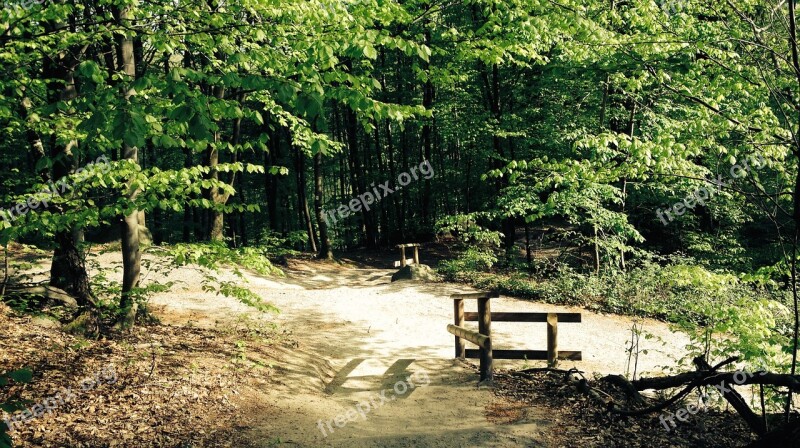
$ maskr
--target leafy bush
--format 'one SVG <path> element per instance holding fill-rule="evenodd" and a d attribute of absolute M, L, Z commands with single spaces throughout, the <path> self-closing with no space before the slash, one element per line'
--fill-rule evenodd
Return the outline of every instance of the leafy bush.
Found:
<path fill-rule="evenodd" d="M 502 233 L 497 231 L 492 231 L 478 224 L 479 221 L 485 214 L 476 213 L 447 216 L 439 220 L 436 225 L 438 232 L 443 233 L 449 233 L 454 237 L 465 247 L 473 247 L 477 246 L 485 249 L 496 248 L 500 247 L 502 235 Z"/>
<path fill-rule="evenodd" d="M 489 271 L 498 260 L 492 251 L 481 249 L 469 248 L 456 259 L 444 261 L 440 264 L 440 271 L 447 276 L 451 277 L 461 272 L 480 271 Z"/>

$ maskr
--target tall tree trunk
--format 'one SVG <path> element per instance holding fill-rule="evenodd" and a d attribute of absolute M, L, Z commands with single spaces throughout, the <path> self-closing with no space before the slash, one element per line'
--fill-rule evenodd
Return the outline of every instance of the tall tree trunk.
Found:
<path fill-rule="evenodd" d="M 360 162 L 357 133 L 357 120 L 355 112 L 348 107 L 345 111 L 345 125 L 350 156 L 350 170 L 352 189 L 352 198 L 360 194 L 367 191 L 363 175 L 361 174 L 365 168 Z M 376 247 L 377 241 L 376 229 L 374 223 L 372 213 L 362 207 L 361 212 L 363 219 L 365 234 L 363 239 L 366 247 L 371 248 Z"/>
<path fill-rule="evenodd" d="M 502 117 L 502 113 L 500 97 L 500 78 L 498 64 L 493 64 L 491 70 L 491 79 L 486 81 L 491 113 L 495 121 L 495 125 L 499 128 Z M 513 217 L 508 216 L 503 218 L 501 225 L 502 229 L 504 247 L 507 257 L 516 257 L 515 251 L 516 229 Z M 493 150 L 497 158 L 495 164 L 496 169 L 502 168 L 504 155 L 501 138 L 495 132 L 492 138 L 492 142 Z M 497 195 L 507 184 L 507 176 L 499 179 L 496 185 L 497 189 Z"/>
<path fill-rule="evenodd" d="M 247 226 L 247 222 L 246 213 L 240 211 L 238 214 L 238 219 L 239 235 L 242 246 L 248 246 L 249 241 L 248 239 Z M 247 197 L 244 179 L 244 175 L 243 173 L 239 183 L 239 189 L 241 196 L 241 204 L 247 204 Z"/>
<path fill-rule="evenodd" d="M 793 300 L 793 312 L 794 316 L 792 354 L 792 359 L 790 372 L 793 376 L 797 373 L 798 353 L 798 344 L 800 340 L 800 299 L 798 295 L 797 280 L 797 267 L 798 245 L 800 241 L 800 119 L 799 116 L 797 125 L 794 131 L 794 152 L 797 159 L 797 173 L 795 179 L 793 213 L 794 229 L 792 249 L 791 272 L 791 288 Z M 792 63 L 797 80 L 797 86 L 800 91 L 800 53 L 798 49 L 796 15 L 796 5 L 794 1 L 787 2 L 789 10 L 789 42 L 792 59 Z M 784 413 L 785 422 L 788 424 L 790 420 L 794 394 L 790 388 L 786 399 Z M 795 104 L 795 109 L 799 105 Z"/>
<path fill-rule="evenodd" d="M 388 203 L 381 201 L 375 205 L 379 207 L 380 217 L 380 225 L 379 230 L 380 240 L 380 244 L 384 247 L 388 246 L 389 236 L 389 228 Z M 376 119 L 374 122 L 374 136 L 375 152 L 377 156 L 378 166 L 378 171 L 381 179 L 387 178 L 386 167 L 386 163 L 384 159 L 380 138 L 380 122 Z"/>
<path fill-rule="evenodd" d="M 319 245 L 318 258 L 331 260 L 333 257 L 329 236 L 327 222 L 323 214 L 323 184 L 322 161 L 322 155 L 319 151 L 314 157 L 313 165 L 314 171 L 314 206 L 316 218 L 319 229 Z"/>
<path fill-rule="evenodd" d="M 133 325 L 137 312 L 137 304 L 134 297 L 133 290 L 139 285 L 141 257 L 139 231 L 139 213 L 136 209 L 122 217 L 120 222 L 123 269 L 122 296 L 120 304 L 121 312 L 119 324 L 124 327 L 129 327 Z M 128 76 L 127 82 L 132 81 L 136 76 L 133 40 L 128 34 L 118 36 L 118 57 L 123 73 Z M 123 143 L 123 158 L 138 164 L 138 148 L 127 144 Z M 131 18 L 129 8 L 125 6 L 122 10 L 117 9 L 117 21 L 120 26 L 129 27 Z M 128 201 L 134 201 L 140 191 L 129 183 L 127 195 Z M 123 87 L 125 100 L 129 102 L 135 91 L 128 87 Z"/>
<path fill-rule="evenodd" d="M 81 234 L 72 228 L 58 230 L 55 234 L 56 247 L 53 255 L 50 273 L 50 285 L 62 289 L 76 297 L 78 304 L 83 307 L 89 306 L 92 302 L 88 273 L 80 246 L 80 241 L 75 238 Z M 43 65 L 43 77 L 47 80 L 48 100 L 51 104 L 61 101 L 67 101 L 75 98 L 77 93 L 74 78 L 74 69 L 79 62 L 78 57 L 80 50 L 75 49 L 59 54 L 46 56 Z M 50 156 L 53 161 L 52 179 L 57 180 L 68 175 L 74 170 L 75 166 L 72 150 L 77 144 L 74 140 L 64 144 L 59 142 L 55 135 L 50 143 Z M 44 156 L 44 147 L 36 137 L 29 134 L 28 139 L 35 154 Z M 51 22 L 46 25 L 52 33 L 64 28 L 66 24 L 62 22 Z M 60 206 L 51 206 L 55 213 L 62 214 L 66 211 Z"/>
<path fill-rule="evenodd" d="M 387 144 L 389 179 L 397 179 L 394 150 L 391 122 L 387 119 L 385 122 L 385 132 Z M 394 218 L 393 222 L 398 223 L 402 215 L 401 206 L 397 194 L 391 195 L 392 207 L 394 211 Z M 402 239 L 401 225 L 396 224 L 390 233 L 389 242 L 395 242 Z"/>
<path fill-rule="evenodd" d="M 193 236 L 195 233 L 195 224 L 193 211 L 193 207 L 188 206 L 184 206 L 182 228 L 182 240 L 185 242 L 189 242 L 193 240 Z M 191 148 L 183 148 L 184 156 L 184 168 L 190 168 L 193 163 L 193 156 Z"/>
<path fill-rule="evenodd" d="M 280 161 L 280 133 L 272 130 L 268 128 L 267 132 L 269 136 L 268 151 L 264 154 L 265 176 L 265 191 L 267 206 L 268 218 L 270 230 L 278 232 L 279 228 L 278 211 L 279 196 L 279 175 L 270 173 L 270 167 L 279 165 Z M 265 120 L 266 127 L 268 120 Z"/>
<path fill-rule="evenodd" d="M 300 222 L 307 234 L 312 252 L 317 253 L 317 245 L 316 238 L 310 214 L 306 193 L 305 156 L 299 147 L 295 147 L 295 160 L 296 180 L 298 207 L 298 211 Z"/>
<path fill-rule="evenodd" d="M 224 237 L 223 233 L 224 227 L 224 212 L 220 208 L 224 203 L 223 199 L 224 195 L 220 193 L 219 187 L 213 184 L 209 190 L 209 199 L 214 207 L 209 211 L 208 236 L 208 241 L 223 241 Z M 219 147 L 221 140 L 221 132 L 217 131 L 214 135 L 214 142 L 209 146 L 207 158 L 210 171 L 209 178 L 214 182 L 219 181 L 219 173 L 218 169 L 219 159 Z M 218 99 L 223 99 L 225 95 L 225 89 L 222 85 L 213 87 L 213 95 Z"/>
<path fill-rule="evenodd" d="M 429 111 L 433 108 L 434 94 L 434 87 L 432 81 L 432 75 L 430 71 L 430 62 L 425 62 L 426 81 L 423 88 L 423 107 Z M 431 163 L 432 153 L 432 119 L 426 118 L 422 130 L 422 134 L 424 155 L 424 159 Z M 422 218 L 424 226 L 429 226 L 431 213 L 430 209 L 431 191 L 431 179 L 427 178 L 424 181 L 424 193 L 422 199 Z M 426 19 L 423 26 L 425 27 L 425 44 L 431 46 L 431 32 L 429 26 L 429 20 Z M 427 9 L 428 5 L 426 4 L 423 9 Z"/>
<path fill-rule="evenodd" d="M 634 137 L 635 129 L 635 116 L 637 107 L 635 101 L 631 99 L 631 103 L 628 127 L 628 135 L 632 141 Z M 622 182 L 622 192 L 621 213 L 625 214 L 627 199 L 627 188 L 628 184 L 627 177 L 623 177 Z M 620 262 L 621 270 L 625 271 L 626 267 L 625 254 L 625 248 L 620 248 Z"/>
<path fill-rule="evenodd" d="M 164 218 L 165 213 L 159 208 L 155 208 L 152 212 L 154 232 L 153 230 L 151 240 L 144 244 L 151 242 L 155 243 L 157 245 L 161 245 L 165 239 L 165 228 L 168 239 L 171 228 L 165 225 Z M 153 148 L 150 140 L 148 140 L 147 147 L 148 164 L 152 167 L 157 166 L 157 157 L 156 152 Z M 144 236 L 150 235 L 149 229 L 144 225 L 145 219 L 145 215 L 143 211 L 141 211 L 139 216 L 140 232 L 140 240 L 142 240 L 144 231 Z"/>

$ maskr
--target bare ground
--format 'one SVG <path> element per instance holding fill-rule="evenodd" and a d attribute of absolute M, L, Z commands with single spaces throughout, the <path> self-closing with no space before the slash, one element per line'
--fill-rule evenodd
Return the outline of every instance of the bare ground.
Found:
<path fill-rule="evenodd" d="M 185 267 L 168 272 L 153 262 L 144 274 L 147 280 L 180 282 L 169 292 L 156 295 L 150 303 L 172 336 L 168 339 L 160 331 L 146 330 L 137 335 L 137 347 L 124 360 L 130 367 L 131 383 L 147 389 L 154 376 L 173 387 L 183 387 L 190 396 L 199 386 L 208 389 L 187 413 L 194 416 L 198 430 L 215 436 L 187 436 L 194 444 L 176 445 L 146 437 L 147 442 L 117 446 L 241 446 L 355 447 L 562 446 L 563 422 L 554 422 L 551 409 L 528 402 L 520 412 L 518 403 L 495 395 L 490 389 L 477 387 L 477 374 L 472 366 L 453 360 L 453 339 L 444 328 L 452 319 L 451 293 L 469 292 L 464 286 L 444 283 L 389 282 L 393 270 L 354 268 L 333 263 L 291 262 L 285 278 L 246 275 L 252 289 L 281 310 L 280 314 L 263 316 L 233 299 L 204 292 L 200 286 L 202 271 Z M 492 302 L 493 311 L 580 311 L 584 315 L 582 324 L 563 324 L 559 330 L 559 349 L 583 351 L 584 362 L 562 362 L 562 368 L 576 367 L 587 373 L 625 373 L 628 358 L 626 351 L 632 319 L 502 297 Z M 641 340 L 640 349 L 649 351 L 638 359 L 639 371 L 655 371 L 682 355 L 687 339 L 671 332 L 665 324 L 646 320 L 644 329 L 664 340 Z M 544 349 L 546 335 L 542 324 L 494 324 L 495 347 Z M 161 371 L 163 352 L 146 348 L 156 346 L 195 351 L 195 359 Z M 193 424 L 189 417 L 157 421 L 145 414 L 145 426 L 157 431 L 169 431 L 169 422 L 177 426 Z M 263 324 L 276 324 L 280 330 L 267 340 L 247 336 Z M 118 422 L 88 418 L 86 424 L 104 433 Z M 182 373 L 197 372 L 194 385 L 165 379 Z M 98 266 L 108 267 L 117 262 L 118 253 L 98 255 Z M 52 422 L 46 416 L 31 425 L 30 432 L 45 431 Z M 369 411 L 353 417 L 356 404 L 375 400 Z M 4 356 L 0 368 L 14 367 L 18 362 Z M 498 367 L 522 367 L 522 362 L 498 362 Z M 345 418 L 350 410 L 351 421 L 337 427 L 337 415 Z M 417 385 L 404 390 L 402 384 L 410 377 Z M 386 402 L 378 406 L 380 391 L 386 391 Z M 180 347 L 181 332 L 187 336 L 187 347 Z M 202 380 L 204 374 L 216 384 L 212 388 Z M 104 438 L 87 440 L 116 440 L 111 432 Z M 159 396 L 143 399 L 152 406 Z M 49 446 L 28 443 L 27 435 L 22 446 Z M 503 417 L 511 411 L 515 418 Z"/>
<path fill-rule="evenodd" d="M 453 359 L 453 338 L 444 329 L 453 317 L 451 294 L 468 291 L 463 286 L 444 283 L 389 282 L 393 270 L 344 267 L 332 263 L 293 262 L 284 279 L 250 277 L 254 290 L 282 310 L 273 320 L 299 343 L 275 364 L 277 385 L 265 392 L 267 400 L 252 394 L 252 400 L 243 399 L 239 415 L 250 415 L 249 428 L 240 435 L 248 441 L 280 442 L 294 446 L 376 446 L 395 447 L 418 446 L 546 446 L 547 434 L 556 431 L 546 413 L 531 407 L 524 418 L 509 424 L 499 424 L 490 417 L 497 409 L 497 400 L 489 390 L 478 388 L 475 370 Z M 624 373 L 627 363 L 626 344 L 630 337 L 631 319 L 501 297 L 491 303 L 494 311 L 582 311 L 584 323 L 560 326 L 559 344 L 562 349 L 583 350 L 584 362 L 563 362 L 563 367 L 576 367 L 588 373 Z M 187 295 L 165 294 L 152 301 L 162 306 L 160 313 L 163 319 L 177 325 L 224 315 L 239 306 L 223 298 L 204 298 L 195 291 Z M 416 388 L 341 428 L 325 423 L 400 381 L 416 372 L 426 372 L 431 384 Z M 654 341 L 642 341 L 641 349 L 650 351 L 638 360 L 640 371 L 655 371 L 659 365 L 673 365 L 672 357 L 679 357 L 687 339 L 669 331 L 665 324 L 646 320 L 645 329 L 669 342 L 665 347 Z M 546 339 L 543 324 L 494 324 L 495 347 L 522 348 L 545 348 Z M 523 365 L 519 362 L 505 362 L 506 367 Z"/>

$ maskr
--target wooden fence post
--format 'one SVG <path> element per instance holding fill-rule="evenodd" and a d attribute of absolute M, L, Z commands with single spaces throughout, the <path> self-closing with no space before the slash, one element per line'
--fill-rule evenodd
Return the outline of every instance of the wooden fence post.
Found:
<path fill-rule="evenodd" d="M 552 368 L 557 366 L 558 361 L 557 334 L 558 314 L 554 313 L 548 313 L 547 318 L 547 358 L 548 366 Z"/>
<path fill-rule="evenodd" d="M 454 299 L 454 325 L 461 327 L 463 327 L 464 317 L 464 299 Z M 465 358 L 465 352 L 466 346 L 465 341 L 461 338 L 455 335 L 455 357 L 463 359 Z"/>
<path fill-rule="evenodd" d="M 401 252 L 401 259 L 400 264 L 401 262 L 401 267 L 405 267 L 406 265 L 405 246 L 401 246 L 400 248 Z"/>
<path fill-rule="evenodd" d="M 419 257 L 419 247 L 420 246 L 416 245 L 414 247 L 414 263 L 415 265 L 419 265 L 420 264 Z"/>
<path fill-rule="evenodd" d="M 479 333 L 490 338 L 488 347 L 480 349 L 480 381 L 493 381 L 493 374 L 492 363 L 493 359 L 491 341 L 491 313 L 490 298 L 478 298 L 479 329 Z"/>

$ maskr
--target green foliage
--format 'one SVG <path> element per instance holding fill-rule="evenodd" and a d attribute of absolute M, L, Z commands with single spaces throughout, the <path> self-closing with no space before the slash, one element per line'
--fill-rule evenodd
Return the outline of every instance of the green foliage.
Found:
<path fill-rule="evenodd" d="M 298 245 L 304 247 L 308 242 L 308 236 L 306 232 L 299 231 L 291 232 L 285 236 L 270 230 L 265 230 L 259 238 L 260 242 L 258 247 L 261 253 L 270 259 L 277 259 L 282 257 L 298 255 L 300 252 L 296 249 Z"/>
<path fill-rule="evenodd" d="M 487 214 L 466 214 L 464 215 L 454 215 L 441 218 L 437 223 L 437 230 L 441 233 L 449 233 L 457 238 L 460 244 L 465 247 L 477 246 L 489 249 L 499 248 L 502 234 L 499 232 L 490 230 L 478 224 L 481 219 L 486 220 Z"/>
<path fill-rule="evenodd" d="M 217 287 L 213 286 L 212 281 L 204 280 L 203 285 L 203 290 L 207 292 L 215 292 L 219 295 L 235 298 L 242 303 L 255 309 L 261 312 L 267 312 L 278 313 L 279 309 L 263 300 L 260 296 L 245 287 L 241 286 L 236 282 L 230 281 L 217 281 Z"/>
<path fill-rule="evenodd" d="M 454 260 L 446 260 L 441 262 L 439 266 L 439 271 L 444 275 L 451 278 L 455 278 L 460 272 L 485 271 L 489 270 L 497 263 L 498 259 L 491 251 L 474 248 L 469 248 L 461 254 Z"/>
<path fill-rule="evenodd" d="M 245 267 L 263 275 L 283 275 L 281 270 L 273 266 L 265 254 L 265 249 L 249 247 L 233 249 L 221 242 L 212 242 L 212 243 L 178 244 L 168 248 L 166 254 L 172 257 L 175 266 L 183 266 L 191 264 L 203 267 L 217 272 L 222 266 L 230 266 L 239 277 L 244 276 L 238 268 Z"/>
<path fill-rule="evenodd" d="M 248 282 L 240 268 L 244 267 L 252 270 L 262 275 L 283 275 L 282 271 L 272 265 L 262 249 L 246 247 L 247 248 L 232 249 L 220 241 L 216 243 L 196 244 L 178 244 L 168 249 L 167 254 L 172 257 L 175 266 L 196 265 L 218 273 L 222 267 L 231 267 L 234 274 L 238 277 L 240 281 L 226 281 L 215 278 L 204 277 L 202 287 L 205 292 L 212 292 L 234 298 L 246 305 L 254 308 L 262 312 L 279 312 L 277 308 L 266 302 L 259 296 L 246 287 L 241 285 L 241 281 Z"/>

